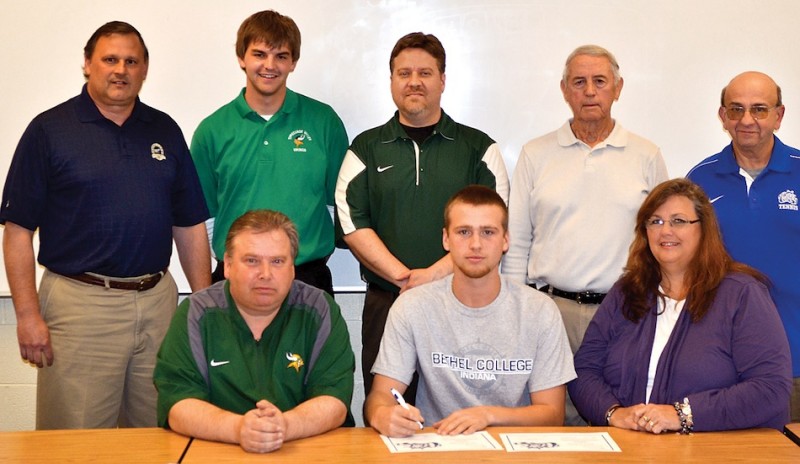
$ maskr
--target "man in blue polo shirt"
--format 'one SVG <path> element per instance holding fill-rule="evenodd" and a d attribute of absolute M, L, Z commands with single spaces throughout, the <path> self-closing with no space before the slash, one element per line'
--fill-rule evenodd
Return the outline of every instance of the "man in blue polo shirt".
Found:
<path fill-rule="evenodd" d="M 718 113 L 732 140 L 721 152 L 702 161 L 689 172 L 687 177 L 703 187 L 715 208 L 726 246 L 733 258 L 757 268 L 768 276 L 771 282 L 770 291 L 782 319 L 792 351 L 794 385 L 791 402 L 792 422 L 800 421 L 800 266 L 800 213 L 798 201 L 800 190 L 800 150 L 786 145 L 773 134 L 780 128 L 784 113 L 780 87 L 768 75 L 758 72 L 746 72 L 737 76 L 722 90 L 720 107 Z"/>
<path fill-rule="evenodd" d="M 208 216 L 197 176 L 181 130 L 169 116 L 140 102 L 138 95 L 148 70 L 148 52 L 140 33 L 128 23 L 110 22 L 97 29 L 84 47 L 86 84 L 81 94 L 37 116 L 28 126 L 16 149 L 7 178 L 0 210 L 0 223 L 5 224 L 3 247 L 6 269 L 16 314 L 18 340 L 23 360 L 38 366 L 37 429 L 138 427 L 156 426 L 156 393 L 152 381 L 156 354 L 177 303 L 177 288 L 168 271 L 174 237 L 184 271 L 194 291 L 210 285 L 210 259 L 204 224 Z M 39 263 L 46 268 L 37 294 L 32 236 L 39 229 Z"/>

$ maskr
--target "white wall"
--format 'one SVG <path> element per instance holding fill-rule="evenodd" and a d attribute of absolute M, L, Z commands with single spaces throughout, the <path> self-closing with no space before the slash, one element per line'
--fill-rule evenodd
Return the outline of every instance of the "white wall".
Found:
<path fill-rule="evenodd" d="M 173 115 L 189 138 L 200 120 L 235 96 L 244 82 L 234 54 L 235 32 L 244 17 L 268 6 L 294 18 L 303 33 L 302 57 L 289 82 L 291 88 L 331 104 L 344 120 L 350 137 L 387 120 L 394 110 L 388 90 L 388 55 L 395 41 L 405 33 L 420 30 L 438 35 L 447 50 L 447 87 L 442 101 L 446 111 L 459 121 L 486 131 L 499 142 L 511 172 L 521 147 L 528 139 L 559 127 L 570 115 L 558 87 L 564 59 L 574 47 L 587 43 L 602 44 L 617 55 L 625 82 L 620 101 L 614 107 L 614 115 L 623 125 L 660 145 L 672 177 L 683 176 L 697 161 L 719 150 L 728 140 L 716 116 L 720 88 L 741 71 L 755 69 L 770 73 L 783 88 L 787 114 L 779 134 L 787 143 L 800 143 L 794 108 L 800 107 L 800 62 L 794 49 L 800 5 L 792 0 L 747 1 L 743 0 L 503 0 L 335 0 L 214 1 L 208 0 L 67 1 L 30 0 L 17 2 L 4 0 L 0 19 L 0 178 L 4 179 L 17 141 L 33 116 L 77 94 L 82 84 L 82 49 L 91 32 L 106 21 L 117 19 L 130 22 L 141 31 L 151 52 L 150 72 L 142 94 L 142 100 Z M 0 298 L 0 430 L 32 428 L 35 370 L 21 363 L 15 341 L 15 329 L 10 301 Z M 341 289 L 361 286 L 354 261 L 347 253 L 337 253 L 333 262 L 335 283 Z M 350 322 L 359 325 L 360 301 L 347 301 Z M 0 294 L 8 294 L 4 273 L 0 268 Z"/>
<path fill-rule="evenodd" d="M 589 42 L 605 46 L 616 54 L 626 83 L 613 113 L 623 125 L 660 145 L 672 176 L 683 176 L 697 161 L 719 150 L 728 140 L 716 116 L 719 92 L 732 76 L 744 70 L 757 69 L 771 74 L 785 88 L 786 118 L 780 133 L 787 141 L 800 140 L 793 112 L 799 97 L 800 63 L 794 49 L 800 4 L 792 0 L 770 0 L 758 3 L 742 0 L 582 0 L 567 2 L 552 0 L 339 0 L 273 1 L 151 0 L 91 1 L 5 0 L 0 18 L 0 58 L 5 70 L 0 75 L 0 179 L 5 177 L 16 143 L 33 116 L 77 94 L 82 85 L 82 49 L 91 32 L 109 19 L 128 20 L 141 31 L 151 52 L 150 72 L 141 95 L 144 101 L 173 115 L 189 139 L 200 120 L 235 97 L 245 81 L 234 54 L 235 32 L 244 17 L 268 6 L 294 18 L 303 33 L 301 60 L 288 82 L 291 88 L 331 104 L 344 120 L 350 137 L 388 120 L 394 109 L 389 92 L 388 56 L 395 41 L 407 32 L 420 30 L 438 35 L 447 50 L 447 86 L 443 99 L 444 109 L 457 120 L 484 130 L 500 143 L 510 172 L 525 141 L 558 127 L 571 115 L 558 89 L 564 59 L 575 47 Z M 346 253 L 337 253 L 333 261 L 335 286 L 341 289 L 362 287 L 354 260 Z M 0 268 L 0 294 L 9 292 Z M 182 290 L 189 290 L 180 272 L 175 272 Z"/>
<path fill-rule="evenodd" d="M 13 430 L 29 430 L 34 428 L 35 422 L 36 376 L 36 369 L 25 364 L 21 360 L 16 335 L 16 322 L 14 316 L 13 306 L 9 298 L 0 298 L 0 431 Z"/>

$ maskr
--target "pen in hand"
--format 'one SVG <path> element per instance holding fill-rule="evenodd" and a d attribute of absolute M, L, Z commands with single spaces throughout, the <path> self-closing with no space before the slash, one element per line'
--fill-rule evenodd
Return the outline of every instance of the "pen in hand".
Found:
<path fill-rule="evenodd" d="M 398 404 L 403 408 L 407 410 L 409 410 L 409 406 L 406 402 L 403 397 L 395 388 L 391 388 L 391 393 L 394 397 Z M 419 425 L 419 428 L 421 431 L 424 427 L 422 423 L 418 421 L 414 421 Z"/>

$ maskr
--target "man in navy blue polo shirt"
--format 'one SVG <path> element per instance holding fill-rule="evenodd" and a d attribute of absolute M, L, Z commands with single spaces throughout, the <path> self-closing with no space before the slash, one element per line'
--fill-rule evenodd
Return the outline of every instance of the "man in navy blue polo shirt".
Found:
<path fill-rule="evenodd" d="M 794 384 L 791 401 L 791 418 L 793 422 L 800 421 L 800 269 L 797 264 L 800 260 L 800 209 L 798 205 L 798 194 L 800 190 L 800 150 L 784 144 L 774 133 L 780 128 L 785 109 L 782 103 L 781 89 L 772 78 L 763 73 L 751 71 L 739 74 L 722 90 L 720 107 L 718 113 L 724 128 L 731 135 L 731 143 L 720 152 L 702 161 L 687 174 L 688 178 L 702 187 L 714 205 L 725 244 L 732 257 L 753 267 L 766 274 L 771 283 L 770 292 L 783 322 L 792 352 Z"/>
<path fill-rule="evenodd" d="M 3 246 L 6 269 L 16 313 L 18 340 L 22 359 L 39 367 L 37 395 L 37 429 L 156 426 L 156 393 L 151 379 L 157 352 L 177 303 L 177 288 L 167 269 L 174 237 L 184 271 L 194 291 L 210 285 L 210 259 L 204 224 L 208 214 L 192 160 L 180 129 L 169 116 L 140 102 L 137 96 L 148 71 L 148 52 L 140 33 L 128 23 L 110 22 L 97 29 L 84 48 L 86 84 L 81 94 L 35 117 L 18 144 L 7 178 L 0 209 L 0 223 L 4 223 Z M 46 270 L 37 295 L 32 237 L 38 228 L 40 243 L 38 261 Z"/>

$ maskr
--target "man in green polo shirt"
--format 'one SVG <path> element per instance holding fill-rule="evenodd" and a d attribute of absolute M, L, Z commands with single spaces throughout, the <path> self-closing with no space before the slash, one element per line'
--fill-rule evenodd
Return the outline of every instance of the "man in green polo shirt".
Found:
<path fill-rule="evenodd" d="M 389 59 L 391 92 L 398 110 L 386 124 L 366 131 L 354 139 L 342 165 L 336 187 L 337 232 L 360 262 L 362 275 L 367 284 L 362 321 L 362 362 L 365 392 L 369 393 L 373 377 L 370 371 L 376 357 L 390 307 L 401 291 L 441 278 L 454 272 L 452 262 L 441 241 L 444 205 L 452 195 L 470 184 L 484 185 L 497 191 L 505 201 L 508 197 L 509 186 L 506 169 L 498 144 L 485 133 L 456 122 L 441 109 L 441 98 L 445 88 L 445 49 L 434 35 L 415 32 L 402 37 L 393 48 Z M 406 389 L 406 400 L 414 403 L 415 381 Z"/>
<path fill-rule="evenodd" d="M 332 275 L 326 263 L 334 248 L 334 228 L 328 206 L 333 206 L 337 174 L 348 145 L 348 138 L 342 121 L 330 106 L 287 89 L 287 78 L 294 70 L 300 55 L 300 32 L 293 19 L 269 10 L 255 13 L 243 22 L 237 34 L 236 51 L 240 66 L 246 77 L 246 86 L 237 97 L 202 121 L 193 136 L 191 151 L 213 222 L 212 249 L 219 260 L 223 255 L 225 237 L 232 222 L 246 211 L 264 208 L 283 212 L 296 224 L 301 240 L 296 265 L 296 278 L 333 294 Z M 223 279 L 223 269 L 220 261 L 212 277 L 215 282 Z"/>
<path fill-rule="evenodd" d="M 298 251 L 298 234 L 292 222 L 282 213 L 266 210 L 254 210 L 240 217 L 231 226 L 225 243 L 224 270 L 226 279 L 190 296 L 180 304 L 159 352 L 154 377 L 158 395 L 158 424 L 180 433 L 208 440 L 237 443 L 248 452 L 269 452 L 280 448 L 284 442 L 322 433 L 343 425 L 355 425 L 349 410 L 353 390 L 354 356 L 345 322 L 335 301 L 325 292 L 294 279 L 294 260 Z"/>

